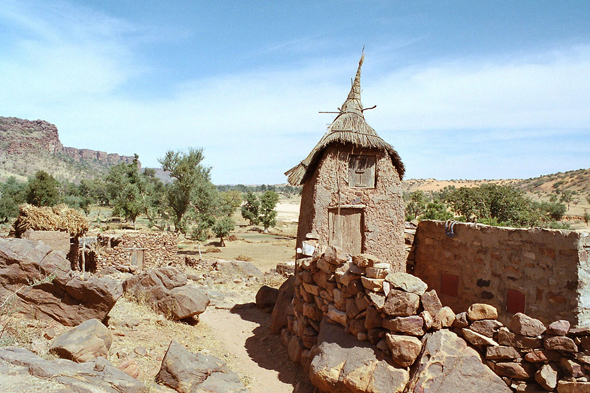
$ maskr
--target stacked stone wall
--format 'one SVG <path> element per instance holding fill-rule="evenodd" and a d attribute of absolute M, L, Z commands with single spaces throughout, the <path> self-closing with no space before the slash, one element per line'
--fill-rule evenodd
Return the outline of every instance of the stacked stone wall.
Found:
<path fill-rule="evenodd" d="M 523 312 L 548 323 L 556 319 L 564 319 L 577 326 L 590 325 L 590 265 L 588 255 L 590 240 L 589 234 L 572 231 L 541 229 L 521 229 L 494 227 L 477 224 L 455 223 L 451 232 L 450 222 L 422 221 L 417 229 L 409 266 L 413 266 L 413 273 L 427 283 L 429 287 L 437 290 L 443 303 L 458 311 L 465 311 L 474 302 L 484 302 L 495 306 L 499 312 L 499 319 L 506 323 L 517 312 Z"/>
<path fill-rule="evenodd" d="M 498 310 L 491 305 L 480 303 L 470 305 L 466 311 L 457 314 L 440 301 L 436 290 L 430 290 L 422 280 L 408 273 L 390 272 L 390 267 L 373 256 L 365 254 L 350 256 L 337 247 L 317 246 L 312 256 L 297 260 L 292 307 L 287 308 L 287 327 L 281 331 L 283 342 L 287 345 L 291 359 L 309 367 L 317 347 L 322 321 L 340 325 L 350 334 L 363 341 L 368 341 L 389 356 L 390 361 L 404 378 L 400 392 L 416 383 L 417 361 L 432 332 L 447 329 L 463 337 L 469 346 L 480 353 L 483 362 L 515 392 L 533 391 L 590 392 L 590 384 L 587 374 L 590 369 L 590 328 L 571 328 L 568 321 L 560 320 L 547 325 L 522 313 L 514 314 L 506 326 L 498 320 Z M 347 391 L 375 391 L 359 385 L 352 386 L 350 380 L 351 370 L 340 364 L 317 376 L 312 366 L 310 374 L 312 381 L 321 379 L 323 383 L 338 383 L 347 371 Z M 366 369 L 367 376 L 376 370 Z"/>
<path fill-rule="evenodd" d="M 143 264 L 143 270 L 148 270 L 160 267 L 183 263 L 184 258 L 178 255 L 178 238 L 176 234 L 170 233 L 126 233 L 121 235 L 109 234 L 102 234 L 98 236 L 98 242 L 102 245 L 102 249 L 97 255 L 97 268 L 100 269 L 108 266 L 131 268 L 131 253 L 133 249 L 142 250 L 144 255 Z"/>

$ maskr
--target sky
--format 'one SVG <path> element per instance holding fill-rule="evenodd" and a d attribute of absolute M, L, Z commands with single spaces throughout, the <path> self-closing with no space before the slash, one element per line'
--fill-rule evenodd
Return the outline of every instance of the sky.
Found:
<path fill-rule="evenodd" d="M 56 125 L 63 145 L 128 155 L 138 154 L 144 167 L 160 167 L 158 160 L 169 150 L 188 152 L 188 148 L 202 148 L 215 184 L 285 184 L 285 172 L 305 158 L 336 116 L 319 112 L 338 110 L 347 96 L 364 46 L 366 56 L 362 71 L 362 100 L 365 107 L 378 106 L 364 114 L 368 123 L 398 151 L 407 169 L 405 178 L 468 179 L 525 178 L 590 167 L 590 2 L 561 0 L 460 1 L 302 0 L 297 1 L 179 0 L 54 0 L 37 1 L 2 0 L 0 7 L 0 116 L 41 119 Z"/>

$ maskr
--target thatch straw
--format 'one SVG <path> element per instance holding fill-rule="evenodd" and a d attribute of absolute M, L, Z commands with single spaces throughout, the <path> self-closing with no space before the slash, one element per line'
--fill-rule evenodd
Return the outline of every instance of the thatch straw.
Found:
<path fill-rule="evenodd" d="M 308 175 L 312 173 L 323 150 L 332 143 L 351 144 L 357 147 L 380 149 L 386 151 L 390 156 L 401 178 L 403 178 L 405 172 L 405 168 L 398 154 L 392 146 L 379 137 L 375 130 L 366 123 L 363 113 L 364 110 L 361 101 L 361 89 L 360 84 L 361 68 L 364 61 L 364 52 L 359 62 L 355 79 L 347 99 L 339 110 L 339 114 L 329 127 L 326 133 L 305 159 L 285 173 L 288 177 L 289 184 L 294 185 L 303 185 Z"/>
<path fill-rule="evenodd" d="M 37 207 L 28 204 L 20 205 L 19 211 L 19 215 L 13 224 L 14 232 L 17 237 L 21 237 L 21 235 L 29 229 L 41 231 L 67 231 L 70 236 L 77 238 L 84 235 L 89 230 L 89 223 L 85 216 L 79 212 L 64 205 L 59 205 L 52 207 Z"/>

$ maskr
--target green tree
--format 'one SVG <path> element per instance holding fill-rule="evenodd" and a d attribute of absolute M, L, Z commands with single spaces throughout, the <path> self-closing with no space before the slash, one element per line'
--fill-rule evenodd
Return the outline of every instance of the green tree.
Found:
<path fill-rule="evenodd" d="M 504 225 L 522 227 L 528 227 L 537 225 L 541 222 L 543 214 L 538 207 L 529 199 L 525 197 L 521 191 L 511 186 L 501 186 L 494 184 L 485 184 L 481 186 L 469 188 L 462 187 L 446 195 L 446 201 L 454 212 L 459 215 L 463 215 L 468 222 L 484 222 L 496 225 Z"/>
<path fill-rule="evenodd" d="M 408 219 L 413 219 L 421 215 L 424 211 L 428 200 L 425 194 L 422 190 L 417 190 L 409 194 L 408 201 L 406 205 L 406 215 Z"/>
<path fill-rule="evenodd" d="M 455 216 L 448 210 L 446 205 L 438 200 L 428 203 L 424 212 L 420 219 L 439 220 L 443 221 L 451 219 Z"/>
<path fill-rule="evenodd" d="M 265 232 L 268 232 L 268 228 L 276 226 L 276 219 L 277 213 L 275 209 L 277 204 L 279 200 L 279 195 L 274 191 L 270 190 L 265 192 L 260 197 L 260 211 L 259 222 L 263 225 Z"/>
<path fill-rule="evenodd" d="M 7 220 L 18 216 L 18 211 L 19 205 L 26 202 L 26 184 L 17 182 L 15 177 L 12 176 L 8 178 L 6 182 L 0 185 L 0 222 L 6 222 Z"/>
<path fill-rule="evenodd" d="M 51 175 L 44 171 L 40 170 L 28 181 L 26 192 L 26 202 L 38 207 L 41 206 L 54 206 L 60 202 L 60 197 L 59 182 Z"/>
<path fill-rule="evenodd" d="M 250 225 L 257 225 L 259 222 L 260 206 L 260 202 L 256 196 L 253 192 L 249 192 L 244 195 L 244 199 L 245 203 L 241 206 L 241 213 L 243 218 L 249 220 Z"/>
<path fill-rule="evenodd" d="M 588 227 L 590 220 L 590 213 L 585 209 L 584 208 L 584 213 L 583 217 L 584 221 Z"/>
<path fill-rule="evenodd" d="M 566 207 L 564 204 L 560 203 L 545 202 L 541 202 L 538 206 L 544 212 L 551 217 L 551 219 L 558 221 L 562 219 L 566 211 Z"/>
<path fill-rule="evenodd" d="M 224 247 L 225 245 L 224 238 L 227 238 L 235 226 L 235 223 L 231 217 L 225 216 L 215 222 L 216 223 L 212 226 L 212 230 L 216 236 L 220 238 L 220 246 Z"/>
<path fill-rule="evenodd" d="M 566 204 L 567 205 L 567 209 L 569 212 L 570 207 L 570 203 L 573 201 L 575 193 L 571 190 L 563 190 L 561 194 L 560 201 L 561 202 Z"/>
<path fill-rule="evenodd" d="M 224 214 L 231 217 L 237 209 L 237 208 L 241 206 L 242 202 L 242 195 L 240 191 L 231 190 L 233 191 L 228 191 L 220 193 L 221 205 L 221 209 Z"/>
<path fill-rule="evenodd" d="M 169 171 L 172 182 L 167 191 L 166 196 L 167 202 L 176 231 L 187 233 L 190 226 L 194 225 L 192 232 L 193 237 L 200 239 L 206 238 L 206 232 L 215 222 L 215 217 L 219 212 L 219 199 L 217 190 L 210 180 L 210 167 L 205 167 L 202 163 L 204 157 L 202 149 L 189 148 L 188 153 L 168 151 L 163 158 L 159 160 L 164 170 Z"/>
<path fill-rule="evenodd" d="M 131 221 L 134 226 L 138 216 L 145 211 L 144 197 L 147 193 L 145 182 L 140 170 L 139 163 L 139 158 L 136 153 L 133 162 L 129 164 L 123 163 L 110 168 L 108 175 L 106 177 L 106 187 L 110 197 L 110 201 L 113 206 L 113 215 L 121 215 L 127 220 Z"/>

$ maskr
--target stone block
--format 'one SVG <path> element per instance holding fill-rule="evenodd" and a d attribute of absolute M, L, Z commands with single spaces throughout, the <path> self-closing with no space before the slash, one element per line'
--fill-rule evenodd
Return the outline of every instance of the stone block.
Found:
<path fill-rule="evenodd" d="M 546 327 L 540 320 L 530 317 L 525 314 L 521 313 L 516 313 L 511 319 L 509 326 L 510 330 L 517 334 L 531 337 L 535 337 L 541 335 L 546 331 Z"/>
<path fill-rule="evenodd" d="M 433 317 L 442 307 L 442 304 L 435 290 L 433 290 L 426 292 L 421 295 L 421 299 L 424 310 L 428 311 Z"/>
<path fill-rule="evenodd" d="M 480 321 L 475 321 L 468 327 L 472 330 L 488 337 L 493 338 L 495 333 L 497 332 L 499 328 L 503 326 L 502 323 L 496 320 L 478 320 Z"/>
<path fill-rule="evenodd" d="M 392 289 L 389 294 L 383 306 L 384 313 L 390 316 L 408 316 L 416 314 L 420 303 L 420 298 L 417 294 L 394 289 Z"/>
<path fill-rule="evenodd" d="M 390 332 L 386 334 L 387 343 L 389 347 L 393 361 L 401 367 L 409 367 L 414 363 L 420 353 L 422 347 L 422 343 L 418 338 L 409 336 L 391 334 Z"/>
<path fill-rule="evenodd" d="M 498 319 L 498 313 L 496 308 L 490 305 L 481 303 L 477 303 L 470 306 L 467 312 L 468 319 L 472 321 L 487 319 Z"/>
<path fill-rule="evenodd" d="M 465 339 L 473 345 L 478 347 L 485 346 L 497 346 L 498 344 L 491 338 L 478 333 L 468 328 L 462 328 L 461 331 Z"/>
<path fill-rule="evenodd" d="M 389 318 L 384 318 L 382 321 L 382 327 L 392 332 L 397 333 L 401 333 L 413 336 L 417 336 L 419 337 L 423 336 L 425 332 L 424 327 L 424 321 L 422 317 L 415 315 L 414 316 Z"/>
<path fill-rule="evenodd" d="M 498 345 L 494 346 L 486 346 L 486 353 L 485 357 L 489 360 L 509 360 L 520 359 L 521 355 L 513 347 L 509 346 L 501 346 Z"/>
<path fill-rule="evenodd" d="M 397 289 L 419 295 L 423 295 L 426 291 L 428 287 L 426 283 L 419 278 L 413 275 L 407 273 L 397 272 L 392 272 L 384 279 L 390 283 L 393 289 Z"/>
<path fill-rule="evenodd" d="M 548 336 L 550 337 L 545 337 L 543 342 L 545 349 L 551 350 L 555 350 L 567 352 L 578 352 L 578 347 L 571 338 L 563 336 Z"/>
<path fill-rule="evenodd" d="M 553 363 L 549 363 L 544 365 L 535 373 L 534 378 L 537 383 L 542 387 L 548 391 L 551 391 L 556 388 L 558 380 L 558 369 Z"/>

